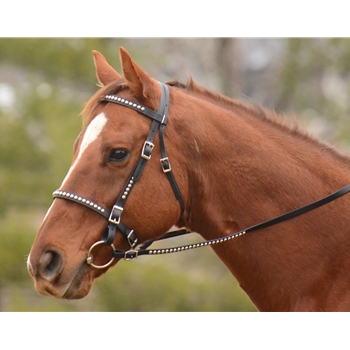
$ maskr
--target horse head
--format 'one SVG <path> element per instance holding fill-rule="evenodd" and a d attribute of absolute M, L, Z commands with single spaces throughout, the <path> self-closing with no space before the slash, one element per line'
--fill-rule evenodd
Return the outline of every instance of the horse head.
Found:
<path fill-rule="evenodd" d="M 174 169 L 170 169 L 169 158 L 174 160 L 173 164 L 178 165 L 179 149 L 168 142 L 167 146 L 168 156 L 164 157 L 164 139 L 168 140 L 172 134 L 171 127 L 167 128 L 168 135 L 164 137 L 164 128 L 168 121 L 167 108 L 172 115 L 174 108 L 169 102 L 169 88 L 159 83 L 136 64 L 122 47 L 120 53 L 123 76 L 115 71 L 101 54 L 94 50 L 94 59 L 97 77 L 101 87 L 85 106 L 83 113 L 83 128 L 74 145 L 74 154 L 71 166 L 59 189 L 54 192 L 54 200 L 43 221 L 35 240 L 28 259 L 28 269 L 34 280 L 37 291 L 42 294 L 71 299 L 84 297 L 88 294 L 95 279 L 104 273 L 120 259 L 112 257 L 113 251 L 130 251 L 138 244 L 161 237 L 174 225 L 181 225 L 181 218 L 186 198 L 186 176 L 182 168 L 173 165 Z M 173 173 L 177 174 L 170 183 L 164 173 Z M 162 132 L 163 137 L 154 137 Z"/>

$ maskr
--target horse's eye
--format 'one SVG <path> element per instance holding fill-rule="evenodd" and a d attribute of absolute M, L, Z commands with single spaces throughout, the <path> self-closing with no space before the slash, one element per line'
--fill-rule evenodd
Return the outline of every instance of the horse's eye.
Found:
<path fill-rule="evenodd" d="M 127 157 L 129 153 L 129 152 L 123 149 L 116 149 L 112 151 L 109 157 L 108 161 L 120 162 L 124 161 Z"/>

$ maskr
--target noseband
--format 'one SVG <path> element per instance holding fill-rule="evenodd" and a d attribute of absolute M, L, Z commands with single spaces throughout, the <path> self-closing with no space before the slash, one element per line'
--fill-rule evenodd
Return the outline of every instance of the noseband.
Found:
<path fill-rule="evenodd" d="M 120 257 L 120 252 L 123 252 L 123 257 L 129 260 L 137 256 L 138 251 L 134 249 L 136 247 L 138 240 L 134 231 L 126 226 L 121 220 L 122 213 L 124 209 L 125 202 L 129 196 L 134 185 L 140 178 L 146 164 L 151 157 L 154 146 L 154 138 L 159 129 L 159 134 L 161 157 L 160 162 L 162 170 L 167 177 L 174 193 L 175 197 L 179 202 L 181 210 L 181 217 L 184 211 L 184 202 L 170 165 L 169 159 L 166 152 L 164 137 L 165 127 L 168 121 L 167 113 L 169 108 L 170 96 L 169 89 L 167 85 L 159 83 L 162 93 L 159 105 L 158 110 L 154 111 L 145 106 L 128 100 L 122 97 L 114 95 L 106 95 L 101 101 L 113 103 L 130 108 L 147 117 L 153 120 L 147 137 L 145 141 L 139 158 L 136 164 L 112 209 L 109 211 L 93 201 L 73 193 L 62 190 L 56 190 L 53 194 L 53 198 L 60 198 L 72 201 L 88 207 L 106 218 L 108 222 L 106 227 L 102 234 L 101 240 L 92 245 L 88 253 L 87 263 L 96 268 L 104 268 L 110 265 L 115 257 Z M 101 244 L 110 245 L 113 250 L 113 257 L 111 261 L 104 265 L 94 265 L 92 259 L 92 251 L 96 246 Z M 130 245 L 130 250 L 127 252 L 116 250 L 113 243 L 118 229 Z"/>
<path fill-rule="evenodd" d="M 150 129 L 148 136 L 144 144 L 139 158 L 122 191 L 113 207 L 110 211 L 93 201 L 68 191 L 60 190 L 56 190 L 53 194 L 53 198 L 60 198 L 72 201 L 83 205 L 105 217 L 108 221 L 107 225 L 102 235 L 101 240 L 95 243 L 90 247 L 86 261 L 89 265 L 95 268 L 102 269 L 111 265 L 114 259 L 123 258 L 128 261 L 141 255 L 155 255 L 172 253 L 226 242 L 250 232 L 272 226 L 308 212 L 326 204 L 350 192 L 350 184 L 333 193 L 321 199 L 266 221 L 262 222 L 231 235 L 203 242 L 177 247 L 151 250 L 146 248 L 150 246 L 154 241 L 147 241 L 140 247 L 136 249 L 138 240 L 133 230 L 128 228 L 121 220 L 122 213 L 124 209 L 125 202 L 129 196 L 134 185 L 140 178 L 147 162 L 151 157 L 154 146 L 153 142 L 158 129 L 159 133 L 161 157 L 160 161 L 162 170 L 167 177 L 173 190 L 175 197 L 179 202 L 181 210 L 181 217 L 184 211 L 184 202 L 170 165 L 165 146 L 164 139 L 165 126 L 167 125 L 168 117 L 167 117 L 170 99 L 169 89 L 167 85 L 160 83 L 162 93 L 159 105 L 158 110 L 154 111 L 146 107 L 115 95 L 108 95 L 101 99 L 105 102 L 110 102 L 130 108 L 148 117 L 153 120 Z M 93 259 L 92 252 L 95 247 L 102 244 L 112 247 L 112 257 L 110 261 L 103 265 L 97 265 L 93 263 Z M 130 245 L 130 249 L 126 251 L 115 249 L 113 242 L 118 230 Z M 191 232 L 184 230 L 179 230 L 165 234 L 160 240 L 186 234 Z"/>

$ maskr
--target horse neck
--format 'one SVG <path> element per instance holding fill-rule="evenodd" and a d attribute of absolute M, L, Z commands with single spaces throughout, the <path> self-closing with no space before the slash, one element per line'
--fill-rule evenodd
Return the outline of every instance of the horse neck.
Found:
<path fill-rule="evenodd" d="M 193 115 L 186 115 L 180 123 L 182 136 L 186 139 L 187 147 L 180 149 L 187 153 L 182 155 L 188 175 L 188 198 L 187 209 L 182 222 L 186 227 L 201 234 L 207 240 L 231 234 L 321 198 L 350 183 L 350 161 L 323 144 L 300 132 L 253 115 L 230 111 L 196 99 L 187 98 L 182 104 L 189 103 L 186 111 L 192 111 Z M 310 277 L 315 273 L 309 266 L 310 261 L 319 266 L 317 258 L 339 251 L 339 245 L 350 247 L 350 232 L 333 242 L 333 250 L 326 242 L 339 226 L 338 237 L 344 230 L 344 222 L 349 222 L 339 209 L 346 207 L 349 197 L 337 201 L 338 207 L 333 203 L 312 213 L 268 229 L 244 236 L 230 243 L 214 246 L 214 250 L 231 271 L 259 309 L 266 310 L 282 310 L 303 307 L 303 302 L 297 297 L 299 288 L 306 289 L 314 279 Z M 298 259 L 298 264 L 288 264 L 294 259 Z M 327 306 L 317 304 L 321 309 Z M 317 299 L 315 303 L 323 303 Z"/>

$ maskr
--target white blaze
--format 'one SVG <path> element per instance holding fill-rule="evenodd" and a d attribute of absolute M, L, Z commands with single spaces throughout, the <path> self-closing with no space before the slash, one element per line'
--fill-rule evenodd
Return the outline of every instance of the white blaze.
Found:
<path fill-rule="evenodd" d="M 107 121 L 107 119 L 104 113 L 101 113 L 93 119 L 87 128 L 82 141 L 77 158 L 76 159 L 69 170 L 61 186 L 62 189 L 65 183 L 68 179 L 75 167 L 78 163 L 82 155 L 89 145 L 96 140 L 101 132 Z"/>
<path fill-rule="evenodd" d="M 63 187 L 66 181 L 67 181 L 73 170 L 78 163 L 82 155 L 89 145 L 96 140 L 101 132 L 107 121 L 107 119 L 104 113 L 101 113 L 92 120 L 88 126 L 84 135 L 84 137 L 80 146 L 79 152 L 77 157 L 72 165 L 69 170 L 60 188 L 64 188 Z M 44 219 L 43 222 L 45 221 L 55 202 L 55 200 L 48 210 Z"/>

